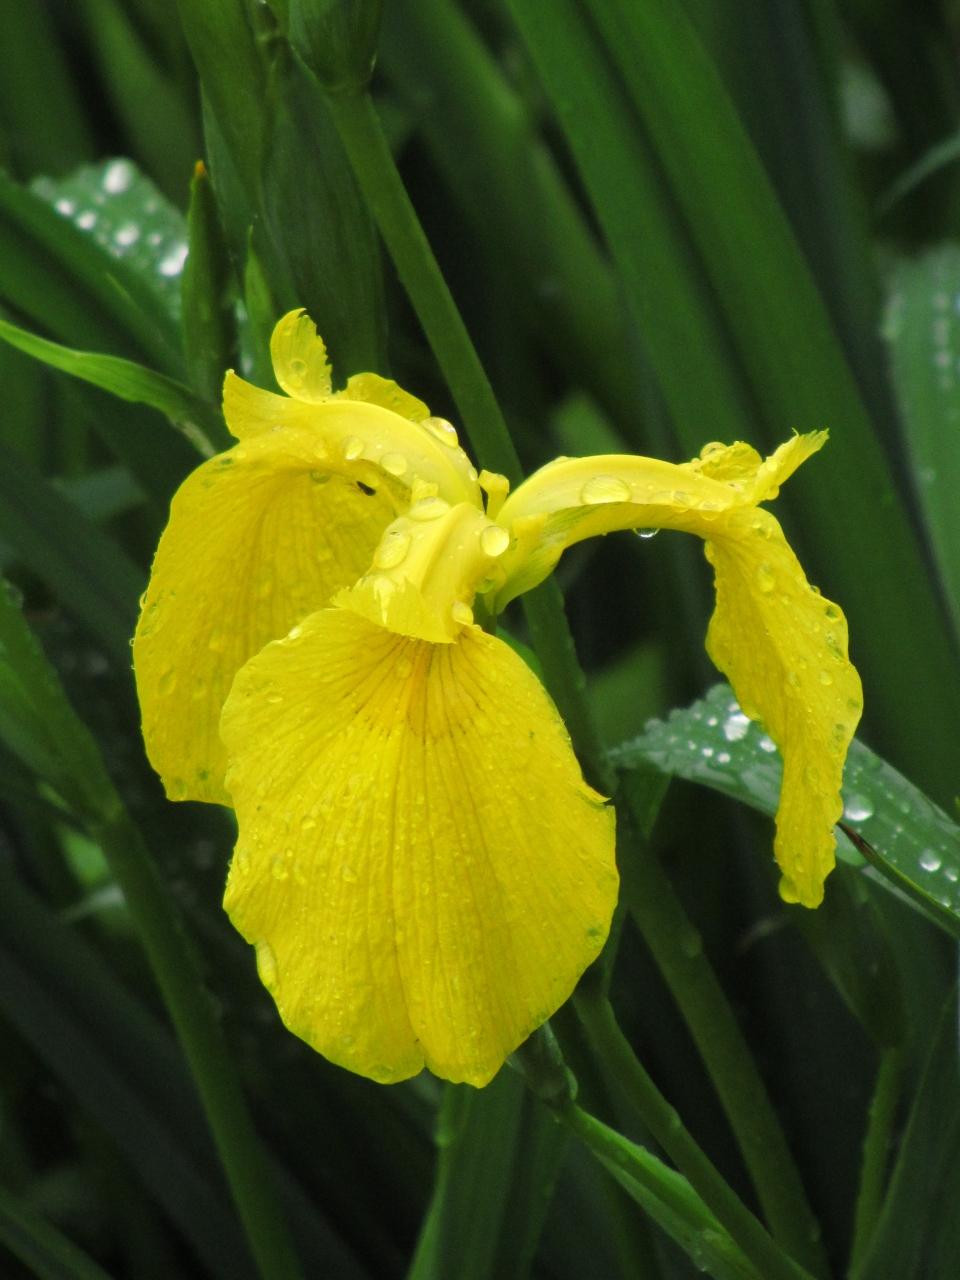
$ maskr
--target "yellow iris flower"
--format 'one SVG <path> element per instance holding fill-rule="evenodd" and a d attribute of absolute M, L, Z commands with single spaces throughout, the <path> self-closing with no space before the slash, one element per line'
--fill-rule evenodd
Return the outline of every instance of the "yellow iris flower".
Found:
<path fill-rule="evenodd" d="M 221 802 L 235 808 L 240 832 L 226 884 L 225 907 L 237 928 L 256 948 L 259 972 L 288 1027 L 333 1061 L 379 1081 L 398 1081 L 426 1067 L 446 1079 L 484 1085 L 525 1037 L 557 1009 L 605 942 L 617 895 L 613 812 L 584 781 L 557 712 L 535 676 L 508 646 L 473 622 L 478 596 L 490 614 L 549 575 L 565 548 L 588 536 L 626 528 L 673 527 L 701 535 L 716 575 L 717 604 L 706 643 L 749 715 L 762 721 L 784 756 L 784 778 L 775 846 L 784 898 L 816 906 L 831 867 L 843 761 L 862 706 L 859 680 L 847 657 L 846 623 L 839 609 L 810 587 L 776 520 L 758 506 L 824 441 L 825 433 L 795 437 L 764 462 L 747 444 L 711 445 L 683 466 L 630 455 L 556 460 L 510 493 L 503 477 L 475 471 L 451 428 L 391 381 L 361 373 L 334 394 L 325 349 L 308 316 L 293 311 L 278 323 L 270 347 L 281 396 L 227 373 L 223 412 L 238 445 L 204 463 L 180 486 L 158 549 L 133 646 L 147 751 L 171 798 Z"/>

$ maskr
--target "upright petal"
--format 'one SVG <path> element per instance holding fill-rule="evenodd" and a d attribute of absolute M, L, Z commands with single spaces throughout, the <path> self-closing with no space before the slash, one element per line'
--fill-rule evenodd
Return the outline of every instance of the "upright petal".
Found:
<path fill-rule="evenodd" d="M 331 370 L 324 342 L 317 333 L 315 325 L 302 308 L 287 313 L 276 325 L 271 336 L 270 349 L 275 375 L 279 384 L 288 395 L 305 402 L 320 403 L 331 395 Z"/>
<path fill-rule="evenodd" d="M 842 812 L 841 788 L 844 760 L 862 711 L 862 685 L 847 653 L 847 625 L 840 608 L 810 586 L 776 519 L 766 511 L 740 512 L 724 521 L 723 534 L 707 542 L 706 553 L 715 570 L 716 604 L 706 643 L 712 660 L 727 675 L 747 716 L 761 721 L 782 752 L 784 767 L 774 852 L 783 875 L 780 888 L 783 898 L 814 908 L 823 898 L 823 881 L 834 865 L 835 837 L 832 829 Z"/>
<path fill-rule="evenodd" d="M 350 612 L 328 609 L 310 617 L 290 639 L 269 645 L 239 672 L 223 713 L 222 731 L 230 757 L 227 785 L 238 813 L 240 834 L 224 901 L 237 928 L 257 947 L 261 973 L 288 1027 L 333 1061 L 380 1081 L 405 1079 L 425 1064 L 440 1077 L 484 1085 L 516 1046 L 561 1004 L 606 937 L 617 893 L 612 813 L 583 781 L 562 724 L 538 681 L 506 644 L 470 627 L 457 643 L 442 645 L 397 636 Z"/>

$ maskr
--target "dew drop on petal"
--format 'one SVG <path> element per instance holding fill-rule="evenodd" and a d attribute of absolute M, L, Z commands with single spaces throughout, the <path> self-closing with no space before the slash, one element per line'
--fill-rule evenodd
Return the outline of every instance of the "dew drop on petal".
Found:
<path fill-rule="evenodd" d="M 846 799 L 843 812 L 844 817 L 851 821 L 858 822 L 865 821 L 874 815 L 874 806 L 868 798 L 859 794 L 854 794 Z"/>
<path fill-rule="evenodd" d="M 448 503 L 439 497 L 427 497 L 416 503 L 411 507 L 408 513 L 410 519 L 417 521 L 428 521 L 436 519 L 445 514 L 450 509 Z"/>
<path fill-rule="evenodd" d="M 580 501 L 586 505 L 600 505 L 610 503 L 629 501 L 631 494 L 630 488 L 622 479 L 613 476 L 597 475 L 585 482 L 580 492 Z"/>
<path fill-rule="evenodd" d="M 510 536 L 508 531 L 500 525 L 489 525 L 483 529 L 480 535 L 480 546 L 484 554 L 492 558 L 500 557 L 508 548 L 510 541 Z"/>
<path fill-rule="evenodd" d="M 454 623 L 465 626 L 473 624 L 474 618 L 473 612 L 470 606 L 460 601 L 456 601 L 451 608 L 451 616 Z"/>
<path fill-rule="evenodd" d="M 458 443 L 458 436 L 455 428 L 449 421 L 436 417 L 428 417 L 422 421 L 422 425 L 430 431 L 436 438 L 449 447 L 456 447 Z"/>
<path fill-rule="evenodd" d="M 769 594 L 775 589 L 776 583 L 776 577 L 770 565 L 764 563 L 759 566 L 756 573 L 757 586 L 761 592 Z"/>
<path fill-rule="evenodd" d="M 659 529 L 655 527 L 646 527 L 633 530 L 634 534 L 639 538 L 647 540 L 653 538 L 659 531 Z"/>
<path fill-rule="evenodd" d="M 402 453 L 396 452 L 391 452 L 383 455 L 380 460 L 380 466 L 391 475 L 398 477 L 404 475 L 408 468 L 408 462 L 406 457 Z"/>
<path fill-rule="evenodd" d="M 350 436 L 345 439 L 343 443 L 343 455 L 346 461 L 354 461 L 360 458 L 364 451 L 364 444 L 362 440 L 354 436 Z"/>
<path fill-rule="evenodd" d="M 374 553 L 373 562 L 376 567 L 382 569 L 392 569 L 399 565 L 405 558 L 409 550 L 411 539 L 409 533 L 402 530 L 390 530 L 384 536 Z"/>

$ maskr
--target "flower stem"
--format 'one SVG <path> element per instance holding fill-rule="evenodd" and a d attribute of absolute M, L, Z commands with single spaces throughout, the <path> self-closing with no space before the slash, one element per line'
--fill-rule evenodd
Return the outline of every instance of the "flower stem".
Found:
<path fill-rule="evenodd" d="M 703 951 L 702 942 L 669 879 L 637 827 L 644 825 L 631 778 L 621 792 L 637 822 L 628 823 L 626 847 L 621 862 L 622 890 L 629 909 L 691 1033 L 739 1145 L 762 1210 L 775 1238 L 814 1274 L 828 1275 L 828 1264 L 820 1240 L 820 1230 L 764 1084 L 714 970 Z M 660 789 L 661 779 L 656 776 L 651 784 Z"/>
<path fill-rule="evenodd" d="M 743 1204 L 685 1128 L 678 1114 L 662 1094 L 637 1058 L 617 1023 L 612 1007 L 597 985 L 588 981 L 579 987 L 573 999 L 576 1011 L 604 1068 L 628 1091 L 641 1122 L 689 1181 L 691 1186 L 766 1280 L 794 1280 L 810 1274 L 784 1252 Z"/>
<path fill-rule="evenodd" d="M 849 1271 L 854 1276 L 865 1255 L 881 1211 L 887 1174 L 891 1133 L 897 1112 L 903 1076 L 903 1053 L 898 1047 L 885 1050 L 881 1058 L 869 1112 L 868 1126 L 864 1143 L 860 1182 L 856 1205 Z"/>
<path fill-rule="evenodd" d="M 138 829 L 118 802 L 89 822 L 91 834 L 100 843 L 111 870 L 122 891 L 190 1067 L 243 1226 L 263 1280 L 302 1280 L 302 1273 L 240 1084 L 193 956 L 192 948 L 164 889 Z"/>

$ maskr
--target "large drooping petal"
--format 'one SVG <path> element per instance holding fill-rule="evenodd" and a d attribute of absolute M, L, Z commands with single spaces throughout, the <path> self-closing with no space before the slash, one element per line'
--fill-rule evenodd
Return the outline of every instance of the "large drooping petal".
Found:
<path fill-rule="evenodd" d="M 624 528 L 671 528 L 701 536 L 716 573 L 717 608 L 709 630 L 708 649 L 717 666 L 727 674 L 747 715 L 762 721 L 784 756 L 784 780 L 777 822 L 776 857 L 783 873 L 782 896 L 814 907 L 822 898 L 824 879 L 834 862 L 835 839 L 832 829 L 841 811 L 840 790 L 844 758 L 861 712 L 861 683 L 847 655 L 847 627 L 840 609 L 809 585 L 775 518 L 755 505 L 776 496 L 780 483 L 825 442 L 826 432 L 794 437 L 764 461 L 748 444 L 707 445 L 699 458 L 682 465 L 626 456 L 558 460 L 537 472 L 508 498 L 496 518 L 510 533 L 510 546 L 497 565 L 505 580 L 496 591 L 497 607 L 544 579 L 566 548 L 585 537 Z"/>
<path fill-rule="evenodd" d="M 269 645 L 239 672 L 223 712 L 222 731 L 231 760 L 226 782 L 238 815 L 240 833 L 224 903 L 238 929 L 257 949 L 260 972 L 288 1026 L 331 1060 L 380 1081 L 401 1080 L 426 1065 L 441 1077 L 480 1085 L 489 1080 L 509 1053 L 561 1004 L 606 937 L 616 897 L 613 814 L 583 781 L 562 724 L 538 681 L 506 644 L 470 627 L 457 643 L 438 645 L 395 635 L 346 610 L 315 613 L 285 640 Z"/>
<path fill-rule="evenodd" d="M 847 623 L 840 609 L 809 584 L 776 519 L 764 510 L 738 512 L 725 520 L 722 535 L 708 541 L 705 552 L 714 568 L 717 600 L 706 643 L 711 658 L 728 677 L 747 716 L 761 721 L 782 752 L 784 766 L 775 840 L 775 856 L 783 874 L 780 887 L 783 898 L 815 908 L 823 898 L 823 881 L 834 865 L 835 841 L 833 826 L 842 813 L 841 787 L 844 761 L 863 708 L 860 678 L 847 656 Z"/>
<path fill-rule="evenodd" d="M 218 729 L 220 712 L 236 671 L 247 659 L 364 572 L 383 531 L 404 499 L 392 480 L 367 464 L 354 471 L 343 459 L 332 459 L 315 432 L 293 430 L 255 438 L 205 463 L 189 476 L 173 499 L 170 518 L 157 550 L 134 641 L 133 654 L 147 751 L 171 798 L 229 802 L 222 785 L 226 760 Z"/>

